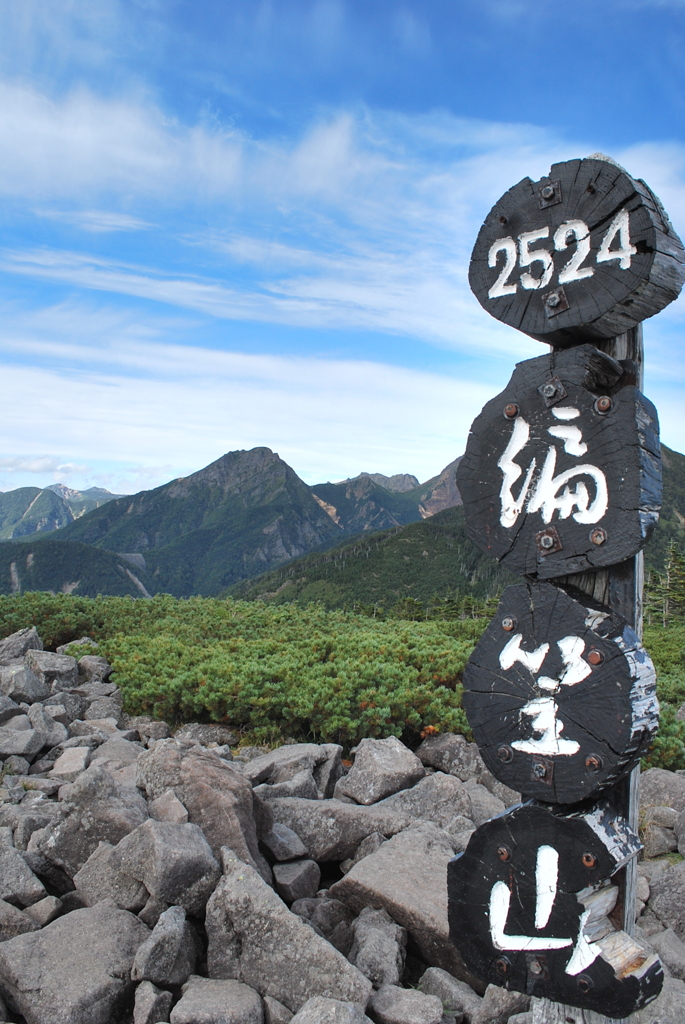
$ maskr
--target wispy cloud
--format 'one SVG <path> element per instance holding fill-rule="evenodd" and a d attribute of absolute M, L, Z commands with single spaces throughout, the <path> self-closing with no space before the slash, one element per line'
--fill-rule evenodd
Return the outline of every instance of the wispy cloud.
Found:
<path fill-rule="evenodd" d="M 106 233 L 116 231 L 135 231 L 151 229 L 153 225 L 139 218 L 118 212 L 91 210 L 75 210 L 69 211 L 59 210 L 41 209 L 36 211 L 38 216 L 47 218 L 64 223 L 90 233 Z"/>
<path fill-rule="evenodd" d="M 57 457 L 44 455 L 42 456 L 24 457 L 20 456 L 8 457 L 0 457 L 0 472 L 7 473 L 27 473 L 43 475 L 49 473 L 60 479 L 78 473 L 86 473 L 90 467 L 86 465 L 66 462 Z"/>

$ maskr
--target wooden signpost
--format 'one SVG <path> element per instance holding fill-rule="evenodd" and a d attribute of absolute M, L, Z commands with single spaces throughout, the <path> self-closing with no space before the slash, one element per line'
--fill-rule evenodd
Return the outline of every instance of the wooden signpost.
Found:
<path fill-rule="evenodd" d="M 486 405 L 474 423 L 457 477 L 471 539 L 524 579 L 504 592 L 496 615 L 475 649 L 464 675 L 464 706 L 485 763 L 498 779 L 523 795 L 524 803 L 476 829 L 465 852 L 449 864 L 448 885 L 451 937 L 467 964 L 485 980 L 534 995 L 534 1024 L 624 1019 L 657 996 L 664 976 L 657 957 L 633 937 L 635 858 L 641 847 L 636 832 L 637 766 L 657 730 L 658 712 L 653 664 L 641 644 L 642 549 L 656 525 L 662 495 L 657 413 L 641 392 L 641 322 L 676 298 L 685 279 L 685 252 L 660 203 L 646 185 L 603 156 L 557 164 L 539 183 L 525 179 L 506 193 L 487 217 L 475 244 L 469 277 L 477 298 L 494 317 L 552 346 L 547 355 L 518 364 L 505 391 Z"/>

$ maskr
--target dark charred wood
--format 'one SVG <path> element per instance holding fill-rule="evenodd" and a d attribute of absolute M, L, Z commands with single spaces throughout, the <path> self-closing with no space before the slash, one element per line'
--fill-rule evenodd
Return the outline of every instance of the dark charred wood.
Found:
<path fill-rule="evenodd" d="M 622 387 L 622 365 L 591 346 L 585 345 L 519 363 L 505 391 L 488 403 L 472 425 L 465 454 L 457 470 L 457 483 L 465 508 L 467 532 L 473 541 L 513 572 L 545 579 L 582 573 L 626 561 L 643 548 L 657 523 L 661 499 L 661 469 L 657 414 L 652 404 L 633 386 Z M 606 485 L 606 501 L 602 500 L 600 491 Z"/>
<path fill-rule="evenodd" d="M 628 1016 L 657 997 L 663 983 L 663 970 L 654 952 L 613 927 L 609 917 L 616 901 L 616 889 L 607 880 L 640 850 L 639 839 L 611 804 L 601 804 L 583 814 L 563 816 L 531 803 L 519 806 L 477 828 L 465 852 L 448 865 L 448 902 L 451 939 L 470 968 L 488 982 L 539 997 L 600 1012 L 614 1019 Z"/>
<path fill-rule="evenodd" d="M 507 191 L 488 214 L 474 247 L 469 274 L 470 286 L 485 309 L 499 320 L 555 347 L 564 348 L 595 338 L 613 338 L 660 311 L 677 297 L 685 279 L 685 251 L 660 202 L 643 182 L 636 180 L 612 161 L 594 158 L 554 164 L 548 177 L 534 183 L 527 177 Z M 539 259 L 526 263 L 524 233 L 547 229 L 547 236 L 529 241 L 531 258 L 542 249 L 550 255 L 541 258 L 550 263 L 548 280 L 542 280 L 546 265 Z M 607 238 L 616 228 L 616 217 L 623 213 L 626 218 L 624 235 L 609 244 Z M 498 243 L 510 246 L 511 273 L 503 274 L 505 250 L 494 253 L 492 247 Z M 556 248 L 554 238 L 564 223 L 572 226 Z M 589 248 L 583 256 L 583 230 L 579 225 L 589 228 Z M 620 244 L 626 245 L 624 260 L 610 257 Z M 578 252 L 577 274 L 568 270 L 569 261 Z M 541 194 L 551 189 L 555 195 L 546 202 Z M 498 278 L 504 294 L 496 294 Z"/>

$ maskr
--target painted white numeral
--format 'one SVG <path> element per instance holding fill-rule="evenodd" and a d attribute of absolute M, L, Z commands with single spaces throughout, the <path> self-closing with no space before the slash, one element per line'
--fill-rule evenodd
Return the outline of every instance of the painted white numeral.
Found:
<path fill-rule="evenodd" d="M 555 233 L 554 238 L 555 249 L 562 252 L 572 241 L 576 241 L 577 245 L 576 251 L 568 262 L 559 273 L 558 280 L 561 285 L 590 277 L 595 273 L 591 267 L 582 267 L 582 264 L 589 254 L 591 246 L 590 232 L 586 224 L 580 220 L 570 220 L 561 225 Z"/>
<path fill-rule="evenodd" d="M 537 278 L 526 272 L 521 275 L 521 284 L 523 288 L 530 290 L 546 287 L 550 282 L 554 269 L 552 256 L 546 249 L 530 250 L 531 243 L 549 237 L 549 226 L 536 230 L 522 233 L 519 238 L 520 254 L 519 260 L 521 267 L 528 267 L 537 262 L 542 263 L 543 269 L 541 277 Z"/>
<path fill-rule="evenodd" d="M 637 253 L 636 247 L 630 242 L 629 213 L 628 209 L 623 209 L 616 216 L 612 222 L 603 239 L 596 259 L 598 263 L 606 262 L 618 259 L 620 269 L 629 269 L 631 265 L 631 257 Z M 610 247 L 618 235 L 618 249 L 612 249 Z"/>
<path fill-rule="evenodd" d="M 509 284 L 507 280 L 515 268 L 517 257 L 517 248 L 514 239 L 510 237 L 504 237 L 495 241 L 490 248 L 488 255 L 488 265 L 492 268 L 496 267 L 498 254 L 503 251 L 506 257 L 504 266 L 497 279 L 488 292 L 488 298 L 500 297 L 515 293 L 517 289 L 517 283 Z"/>

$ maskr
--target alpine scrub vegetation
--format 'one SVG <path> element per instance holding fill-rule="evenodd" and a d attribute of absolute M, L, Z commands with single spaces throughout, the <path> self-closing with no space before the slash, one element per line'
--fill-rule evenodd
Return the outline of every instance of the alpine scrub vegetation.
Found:
<path fill-rule="evenodd" d="M 418 736 L 426 729 L 470 733 L 461 704 L 461 674 L 486 621 L 385 621 L 349 612 L 327 611 L 315 604 L 304 608 L 208 598 L 176 599 L 165 595 L 146 601 L 112 597 L 91 600 L 72 596 L 31 593 L 0 599 L 0 625 L 4 635 L 34 623 L 47 646 L 57 646 L 89 634 L 112 665 L 129 714 L 148 714 L 174 723 L 197 718 L 229 724 L 259 742 L 286 736 L 352 746 L 363 737 Z"/>

